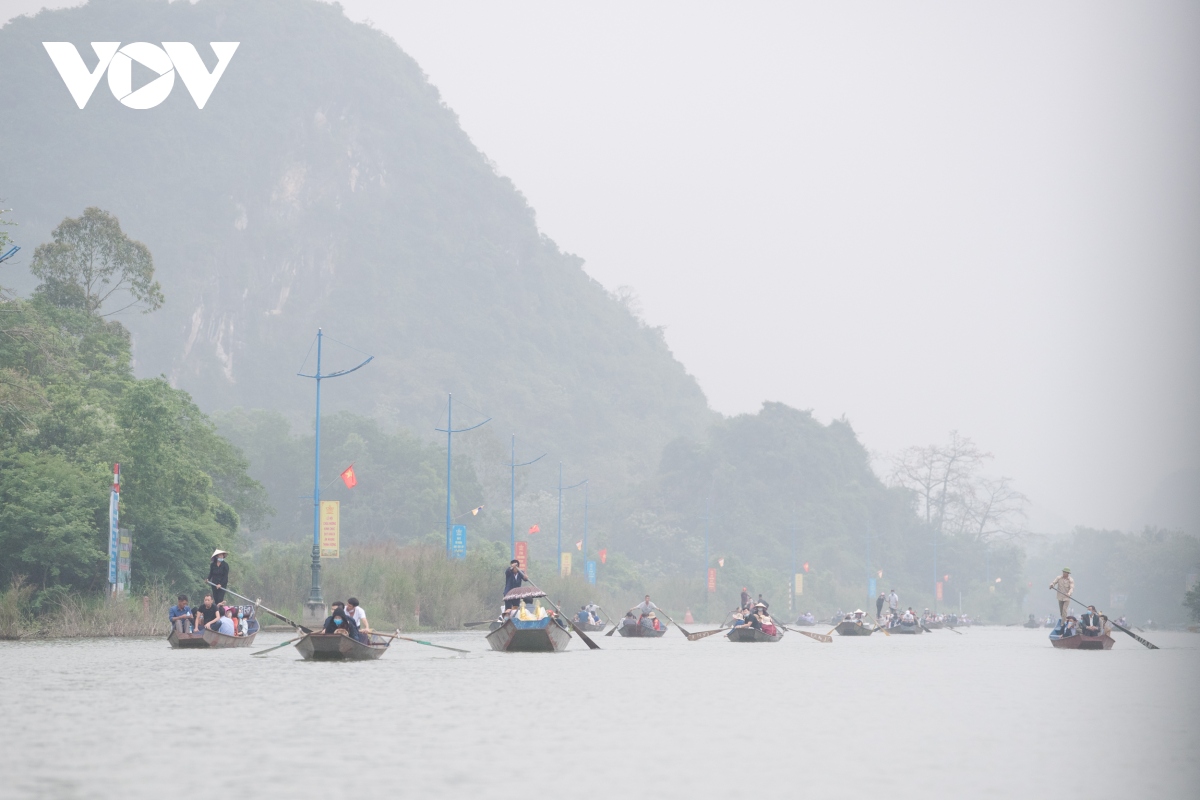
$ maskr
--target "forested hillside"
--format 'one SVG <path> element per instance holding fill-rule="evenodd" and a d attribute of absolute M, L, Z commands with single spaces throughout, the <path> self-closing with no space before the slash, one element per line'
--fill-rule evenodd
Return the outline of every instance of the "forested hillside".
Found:
<path fill-rule="evenodd" d="M 164 375 L 207 409 L 268 408 L 311 420 L 312 385 L 295 376 L 317 328 L 377 359 L 346 386 L 331 384 L 325 407 L 350 410 L 430 436 L 449 391 L 494 418 L 498 425 L 621 483 L 645 473 L 664 443 L 678 435 L 698 435 L 713 417 L 695 381 L 671 355 L 659 330 L 647 327 L 538 230 L 533 210 L 469 139 L 414 61 L 383 33 L 347 20 L 337 6 L 311 0 L 205 0 L 195 4 L 152 0 L 97 0 L 81 7 L 16 19 L 0 30 L 0 138 L 6 151 L 2 193 L 27 247 L 44 240 L 57 221 L 93 205 L 107 209 L 154 252 L 167 304 L 154 316 L 127 315 L 138 375 Z M 99 39 L 194 42 L 211 69 L 210 40 L 242 42 L 204 109 L 199 111 L 179 81 L 165 103 L 136 112 L 117 103 L 103 79 L 83 111 L 76 107 L 40 42 L 73 41 L 90 64 L 96 61 L 87 43 Z M 358 354 L 332 346 L 325 366 L 336 368 Z"/>

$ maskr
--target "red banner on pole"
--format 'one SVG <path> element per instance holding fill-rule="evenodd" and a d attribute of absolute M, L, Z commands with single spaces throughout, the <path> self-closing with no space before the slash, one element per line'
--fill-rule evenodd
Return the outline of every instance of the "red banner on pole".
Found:
<path fill-rule="evenodd" d="M 527 568 L 528 543 L 525 541 L 517 541 L 515 544 L 515 558 L 518 560 L 520 569 L 524 572 Z"/>
<path fill-rule="evenodd" d="M 599 552 L 600 560 L 601 564 L 605 564 L 606 560 L 607 550 L 602 548 Z"/>
<path fill-rule="evenodd" d="M 713 593 L 716 591 L 716 568 L 709 568 L 708 573 L 708 592 Z"/>
<path fill-rule="evenodd" d="M 937 600 L 942 601 L 943 599 L 943 582 L 936 582 L 936 594 Z"/>

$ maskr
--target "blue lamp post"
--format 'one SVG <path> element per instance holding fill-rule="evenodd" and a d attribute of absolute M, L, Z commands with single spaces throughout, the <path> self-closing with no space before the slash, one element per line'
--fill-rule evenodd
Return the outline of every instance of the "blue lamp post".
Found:
<path fill-rule="evenodd" d="M 434 430 L 447 433 L 447 482 L 446 505 L 446 528 L 445 543 L 447 559 L 451 558 L 451 530 L 452 526 L 451 505 L 452 473 L 452 434 L 469 431 L 482 426 L 491 420 L 491 417 L 471 427 L 454 430 L 452 422 L 452 394 L 448 394 L 448 407 L 447 428 Z"/>
<path fill-rule="evenodd" d="M 323 332 L 318 328 L 316 339 L 317 354 L 315 374 L 296 373 L 301 377 L 316 379 L 315 441 L 314 454 L 313 523 L 313 542 L 311 572 L 312 583 L 309 596 L 306 604 L 309 618 L 324 617 L 325 607 L 321 592 L 320 580 L 320 427 L 321 381 L 346 375 L 358 370 L 373 360 L 373 356 L 369 356 L 362 362 L 353 368 L 322 374 L 321 369 Z"/>

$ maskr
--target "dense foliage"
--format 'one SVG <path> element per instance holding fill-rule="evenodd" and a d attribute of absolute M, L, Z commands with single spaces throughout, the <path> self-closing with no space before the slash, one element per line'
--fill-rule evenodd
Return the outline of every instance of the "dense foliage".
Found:
<path fill-rule="evenodd" d="M 79 309 L 56 306 L 43 294 L 32 299 L 0 301 L 0 580 L 22 574 L 43 590 L 59 585 L 88 590 L 103 588 L 107 577 L 107 513 L 112 463 L 122 464 L 121 525 L 134 531 L 133 576 L 141 584 L 155 578 L 185 585 L 205 563 L 212 548 L 233 544 L 241 521 L 259 522 L 267 511 L 264 492 L 247 476 L 245 459 L 221 437 L 187 395 L 160 379 L 137 380 L 131 374 L 128 332 L 120 325 Z"/>

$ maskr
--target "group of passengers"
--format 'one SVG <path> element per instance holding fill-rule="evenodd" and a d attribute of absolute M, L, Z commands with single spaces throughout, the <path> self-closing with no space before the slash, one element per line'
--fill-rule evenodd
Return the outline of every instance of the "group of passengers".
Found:
<path fill-rule="evenodd" d="M 364 644 L 370 644 L 369 636 L 371 630 L 364 610 L 356 597 L 350 597 L 346 602 L 336 601 L 331 606 L 331 613 L 325 620 L 323 632 L 327 634 L 336 634 L 345 635 Z"/>
<path fill-rule="evenodd" d="M 817 620 L 811 611 L 806 611 L 798 617 L 795 623 L 796 625 L 805 626 L 812 626 L 817 624 Z"/>
<path fill-rule="evenodd" d="M 576 617 L 576 624 L 582 624 L 599 625 L 601 621 L 599 615 L 599 608 L 595 603 L 591 603 L 582 606 Z"/>
<path fill-rule="evenodd" d="M 1059 629 L 1055 631 L 1062 639 L 1079 634 L 1096 637 L 1106 634 L 1108 630 L 1108 618 L 1098 612 L 1094 606 L 1087 606 L 1088 610 L 1078 618 L 1070 614 L 1065 620 L 1061 621 Z"/>
<path fill-rule="evenodd" d="M 642 602 L 628 610 L 621 623 L 621 627 L 636 626 L 642 626 L 655 631 L 662 630 L 662 624 L 654 612 L 661 610 L 651 600 L 650 595 L 646 594 Z"/>
<path fill-rule="evenodd" d="M 732 614 L 732 628 L 749 626 L 771 636 L 777 635 L 778 630 L 768 611 L 767 603 L 760 600 L 747 609 L 739 609 Z"/>
<path fill-rule="evenodd" d="M 174 631 L 181 634 L 198 633 L 205 629 L 230 636 L 246 636 L 257 627 L 251 625 L 254 610 L 253 606 L 237 606 L 215 603 L 212 594 L 206 594 L 201 605 L 193 609 L 189 604 L 187 594 L 179 594 L 175 605 L 171 606 L 168 611 L 169 620 Z"/>

